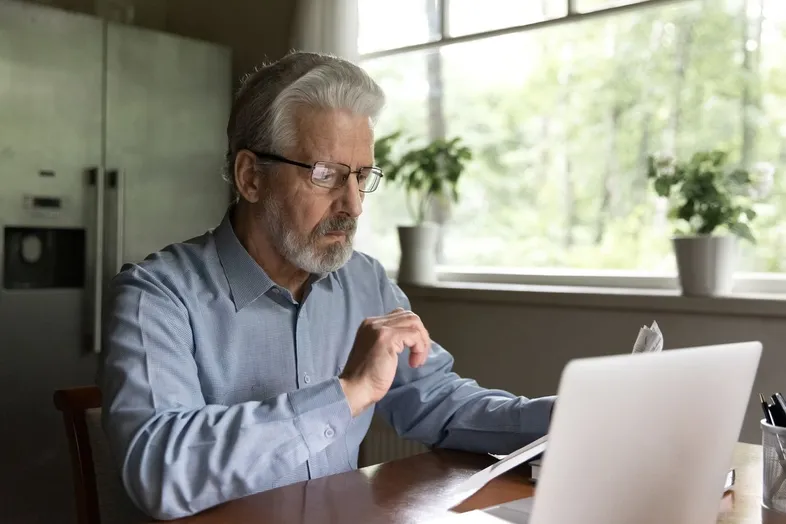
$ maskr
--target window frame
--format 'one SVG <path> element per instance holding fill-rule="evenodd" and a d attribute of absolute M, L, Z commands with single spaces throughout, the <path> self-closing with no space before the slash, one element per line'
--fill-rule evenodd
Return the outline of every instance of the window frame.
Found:
<path fill-rule="evenodd" d="M 463 284 L 550 286 L 581 288 L 601 288 L 617 290 L 640 290 L 674 291 L 679 289 L 677 273 L 656 273 L 632 270 L 596 270 L 561 268 L 546 268 L 467 266 L 438 265 L 437 276 L 440 283 Z M 380 58 L 428 50 L 438 49 L 451 45 L 496 37 L 628 12 L 672 4 L 688 3 L 693 0 L 639 0 L 634 3 L 582 12 L 578 11 L 576 7 L 578 0 L 564 0 L 566 7 L 566 15 L 526 24 L 456 36 L 450 36 L 448 24 L 449 0 L 436 0 L 439 11 L 439 26 L 440 38 L 433 41 L 360 54 L 358 58 L 359 63 Z M 732 296 L 749 295 L 786 295 L 786 273 L 768 273 L 736 272 Z M 386 268 L 391 279 L 396 277 L 396 268 Z"/>
<path fill-rule="evenodd" d="M 631 270 L 594 270 L 562 268 L 514 268 L 451 266 L 437 266 L 438 281 L 445 283 L 457 283 L 501 285 L 554 286 L 578 288 L 602 288 L 620 290 L 645 290 L 674 291 L 679 289 L 678 277 L 676 273 L 659 273 Z M 735 272 L 733 295 L 786 295 L 786 273 L 769 273 Z"/>
<path fill-rule="evenodd" d="M 576 4 L 578 0 L 564 0 L 566 7 L 566 15 L 526 24 L 511 26 L 493 30 L 475 32 L 458 36 L 450 36 L 448 24 L 448 12 L 450 0 L 437 0 L 439 12 L 440 36 L 437 40 L 388 49 L 359 54 L 358 58 L 359 62 L 400 54 L 439 48 L 451 45 L 538 29 L 550 26 L 577 22 L 598 17 L 604 17 L 625 12 L 672 4 L 686 3 L 692 0 L 639 0 L 634 3 L 582 12 L 576 11 Z"/>

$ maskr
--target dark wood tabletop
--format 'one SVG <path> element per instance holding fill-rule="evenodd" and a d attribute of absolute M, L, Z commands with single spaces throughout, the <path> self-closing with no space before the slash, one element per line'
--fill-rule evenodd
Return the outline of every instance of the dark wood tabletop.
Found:
<path fill-rule="evenodd" d="M 465 501 L 455 494 L 455 488 L 473 474 L 494 462 L 493 457 L 453 451 L 438 450 L 354 471 L 286 486 L 227 503 L 191 517 L 175 521 L 181 524 L 250 524 L 397 523 L 415 523 L 486 507 L 533 495 L 535 490 L 529 481 L 526 467 L 517 468 L 497 478 Z M 737 471 L 737 487 L 720 501 L 719 524 L 758 524 L 762 522 L 761 502 L 761 446 L 738 444 L 735 450 L 734 466 Z"/>

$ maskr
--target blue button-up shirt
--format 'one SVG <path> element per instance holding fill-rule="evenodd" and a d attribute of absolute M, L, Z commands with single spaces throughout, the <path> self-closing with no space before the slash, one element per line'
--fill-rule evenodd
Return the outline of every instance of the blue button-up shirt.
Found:
<path fill-rule="evenodd" d="M 368 317 L 386 314 L 397 307 L 409 308 L 408 300 L 376 260 L 357 251 L 342 269 L 311 279 L 304 300 L 297 302 L 288 290 L 276 285 L 250 256 L 235 235 L 228 214 L 218 227 L 197 238 L 169 246 L 140 263 L 126 265 L 112 281 L 105 332 L 104 359 L 99 379 L 103 395 L 104 427 L 131 500 L 157 519 L 180 517 L 258 491 L 357 468 L 358 449 L 368 429 L 375 409 L 404 437 L 432 446 L 506 454 L 546 433 L 554 397 L 527 399 L 502 391 L 485 389 L 451 371 L 454 358 L 435 342 L 425 365 L 413 370 L 408 364 L 408 351 L 402 352 L 393 385 L 382 401 L 353 418 L 337 377 L 345 364 L 361 321 Z"/>

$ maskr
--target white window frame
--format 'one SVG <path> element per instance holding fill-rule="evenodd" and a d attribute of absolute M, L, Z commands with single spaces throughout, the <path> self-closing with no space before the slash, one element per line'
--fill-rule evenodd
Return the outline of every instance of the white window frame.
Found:
<path fill-rule="evenodd" d="M 646 290 L 665 290 L 672 291 L 680 289 L 677 274 L 659 274 L 645 271 L 595 270 L 560 268 L 511 268 L 440 266 L 438 270 L 438 277 L 441 282 L 542 286 L 564 286 L 576 288 L 602 288 Z M 786 273 L 753 273 L 739 272 L 735 274 L 733 295 L 786 295 Z"/>
<path fill-rule="evenodd" d="M 605 289 L 623 292 L 627 290 L 646 291 L 679 291 L 678 278 L 676 274 L 660 273 L 632 270 L 596 270 L 561 268 L 531 268 L 480 266 L 452 266 L 442 265 L 437 267 L 437 275 L 439 284 L 464 284 L 501 286 L 564 287 L 574 289 Z M 734 277 L 733 296 L 755 297 L 765 295 L 777 296 L 786 300 L 786 273 L 769 273 L 737 272 Z M 386 268 L 386 274 L 394 280 L 397 275 L 397 268 Z"/>
<path fill-rule="evenodd" d="M 558 286 L 584 288 L 601 288 L 671 291 L 679 289 L 677 274 L 659 274 L 645 271 L 597 270 L 562 268 L 517 268 L 470 266 L 437 266 L 438 281 L 445 283 L 463 283 L 501 285 Z M 576 0 L 566 0 L 566 15 L 532 23 L 479 32 L 458 36 L 450 36 L 448 24 L 448 0 L 437 0 L 440 11 L 440 38 L 433 41 L 361 54 L 359 58 L 360 62 L 396 55 L 438 48 L 456 44 L 491 38 L 600 17 L 671 4 L 686 3 L 693 0 L 642 0 L 635 3 L 585 12 L 576 12 Z M 786 273 L 751 273 L 737 272 L 735 276 L 733 295 L 786 295 Z M 388 269 L 388 274 L 395 279 L 396 269 Z"/>
<path fill-rule="evenodd" d="M 494 30 L 477 32 L 459 36 L 450 36 L 448 24 L 448 4 L 450 0 L 437 0 L 440 12 L 440 38 L 436 40 L 422 43 L 360 54 L 359 61 L 363 61 L 378 58 L 419 51 L 444 47 L 450 45 L 468 42 L 539 29 L 545 27 L 564 24 L 652 7 L 670 4 L 686 3 L 692 0 L 640 0 L 635 3 L 584 12 L 577 12 L 575 6 L 577 0 L 563 0 L 566 5 L 566 15 L 526 24 L 507 27 Z"/>

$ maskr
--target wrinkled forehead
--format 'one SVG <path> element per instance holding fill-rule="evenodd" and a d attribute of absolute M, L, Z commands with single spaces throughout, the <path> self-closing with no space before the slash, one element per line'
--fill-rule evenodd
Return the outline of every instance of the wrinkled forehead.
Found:
<path fill-rule="evenodd" d="M 302 107 L 296 110 L 295 127 L 295 149 L 292 153 L 307 157 L 309 161 L 325 160 L 346 163 L 369 163 L 373 161 L 374 135 L 372 122 L 369 116 L 357 114 L 345 109 L 317 109 Z"/>

